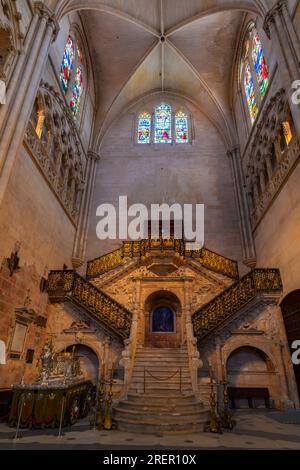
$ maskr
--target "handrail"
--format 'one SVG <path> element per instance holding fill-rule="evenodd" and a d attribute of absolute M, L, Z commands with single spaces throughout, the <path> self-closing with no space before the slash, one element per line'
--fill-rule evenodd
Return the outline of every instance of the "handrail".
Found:
<path fill-rule="evenodd" d="M 186 258 L 193 259 L 209 269 L 227 276 L 234 279 L 238 279 L 239 275 L 237 262 L 214 252 L 204 247 L 195 251 L 185 250 L 185 240 L 172 238 L 168 239 L 161 238 L 157 239 L 148 239 L 137 241 L 124 241 L 122 247 L 92 260 L 88 261 L 87 266 L 87 277 L 90 279 L 98 276 L 125 263 L 127 261 L 134 258 L 141 258 L 151 251 L 156 250 L 166 251 L 171 250 Z"/>
<path fill-rule="evenodd" d="M 240 309 L 253 299 L 260 292 L 282 292 L 282 284 L 279 269 L 254 269 L 238 281 L 226 289 L 216 297 L 195 312 L 192 316 L 193 327 L 195 336 L 199 339 L 203 339 L 222 323 L 236 313 Z"/>
<path fill-rule="evenodd" d="M 111 331 L 124 340 L 129 337 L 132 320 L 132 313 L 123 306 L 96 287 L 73 270 L 54 270 L 49 273 L 47 289 L 50 302 L 63 302 L 68 300 L 89 312 L 94 319 L 102 323 Z"/>
<path fill-rule="evenodd" d="M 146 391 L 146 375 L 147 373 L 155 380 L 162 382 L 170 380 L 175 377 L 179 372 L 180 376 L 180 380 L 179 387 L 180 393 L 182 390 L 182 369 L 181 367 L 177 370 L 171 375 L 167 377 L 158 377 L 154 376 L 151 372 L 144 367 L 144 394 Z"/>

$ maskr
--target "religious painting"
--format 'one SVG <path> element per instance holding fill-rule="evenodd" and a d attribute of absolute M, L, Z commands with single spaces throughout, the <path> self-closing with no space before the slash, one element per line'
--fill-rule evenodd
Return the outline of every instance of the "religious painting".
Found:
<path fill-rule="evenodd" d="M 174 318 L 174 314 L 173 312 L 170 308 L 165 306 L 162 306 L 155 309 L 154 310 L 152 314 L 152 332 L 154 333 L 159 332 L 163 332 L 167 333 L 176 331 L 175 330 Z"/>

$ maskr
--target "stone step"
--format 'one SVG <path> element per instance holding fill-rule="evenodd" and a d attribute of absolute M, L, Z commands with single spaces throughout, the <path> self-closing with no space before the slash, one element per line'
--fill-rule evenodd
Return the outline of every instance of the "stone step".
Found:
<path fill-rule="evenodd" d="M 149 403 L 155 403 L 160 404 L 158 403 L 166 404 L 166 395 L 160 391 L 154 393 L 149 391 L 144 394 L 142 393 L 135 393 L 129 390 L 126 401 L 136 403 L 145 403 L 146 405 Z M 195 404 L 200 403 L 192 392 L 185 392 L 181 393 L 178 391 L 169 391 L 167 403 L 169 404 L 178 403 L 179 400 L 181 404 L 186 403 L 193 403 Z"/>
<path fill-rule="evenodd" d="M 165 381 L 160 381 L 156 380 L 151 377 L 146 377 L 146 381 L 142 380 L 142 381 L 137 377 L 138 378 L 133 377 L 131 381 L 131 384 L 138 385 L 144 385 L 144 382 L 145 383 L 149 385 L 154 385 L 158 384 L 162 386 L 162 388 L 168 388 L 168 385 L 175 385 L 179 387 L 181 382 L 182 385 L 190 385 L 191 387 L 191 382 L 190 378 L 181 379 L 181 381 L 179 378 L 175 378 L 171 380 Z"/>
<path fill-rule="evenodd" d="M 152 351 L 159 351 L 166 354 L 174 352 L 187 352 L 187 350 L 188 350 L 186 346 L 174 348 L 168 348 L 150 347 L 138 345 L 137 347 L 137 351 L 143 351 L 147 352 Z"/>
<path fill-rule="evenodd" d="M 153 365 L 153 366 L 160 365 L 161 368 L 168 367 L 172 366 L 171 367 L 179 369 L 181 367 L 186 367 L 190 366 L 188 360 L 184 359 L 178 359 L 174 360 L 169 358 L 168 360 L 166 359 L 156 359 L 158 360 L 145 358 L 138 357 L 140 358 L 136 358 L 135 365 L 144 366 L 145 366 L 149 367 Z"/>
<path fill-rule="evenodd" d="M 209 419 L 209 411 L 203 411 L 202 413 L 197 419 L 193 418 L 188 419 L 184 421 L 182 419 L 172 423 L 164 422 L 160 420 L 156 421 L 155 420 L 149 421 L 143 419 L 135 420 L 127 416 L 120 416 L 116 417 L 118 429 L 121 431 L 136 432 L 150 434 L 160 433 L 165 434 L 174 434 L 185 433 L 202 432 L 204 429 Z"/>
<path fill-rule="evenodd" d="M 142 354 L 154 356 L 165 356 L 170 357 L 183 355 L 186 356 L 188 355 L 188 350 L 186 349 L 175 349 L 169 348 L 171 349 L 163 348 L 151 348 L 147 349 L 143 348 L 137 348 L 136 351 L 138 354 Z"/>
<path fill-rule="evenodd" d="M 202 419 L 203 408 L 197 411 L 192 410 L 183 412 L 179 411 L 173 411 L 157 410 L 154 412 L 146 410 L 144 413 L 143 410 L 137 410 L 124 408 L 117 406 L 114 410 L 115 415 L 122 416 L 128 416 L 130 419 L 138 421 L 142 420 L 153 423 L 153 421 L 161 421 L 161 419 L 170 423 L 175 422 L 180 422 L 191 421 Z"/>
<path fill-rule="evenodd" d="M 149 385 L 150 386 L 146 386 L 146 393 L 152 394 L 157 392 L 163 395 L 168 399 L 170 392 L 176 391 L 180 392 L 179 386 L 170 386 L 168 389 L 160 387 Z M 140 384 L 135 387 L 133 386 L 129 388 L 129 391 L 135 393 L 143 393 L 144 389 Z M 184 393 L 192 392 L 192 388 L 189 384 L 189 386 L 184 386 L 180 389 Z"/>
<path fill-rule="evenodd" d="M 187 369 L 183 370 L 182 368 L 181 371 L 177 369 L 174 370 L 168 369 L 168 371 L 150 367 L 151 368 L 134 368 L 132 376 L 140 377 L 144 377 L 144 373 L 147 376 L 151 377 L 152 374 L 156 377 L 164 379 L 169 379 L 175 377 L 179 377 L 177 378 L 184 377 L 190 377 L 190 371 Z"/>
<path fill-rule="evenodd" d="M 117 408 L 119 408 L 131 410 L 131 409 L 137 411 L 141 413 L 146 411 L 151 412 L 175 412 L 177 411 L 181 413 L 190 412 L 198 412 L 203 410 L 204 405 L 201 403 L 181 403 L 178 399 L 178 402 L 171 404 L 165 401 L 160 403 L 155 402 L 151 403 L 140 402 L 134 402 L 123 400 L 118 403 Z"/>
<path fill-rule="evenodd" d="M 150 353 L 146 353 L 137 351 L 136 353 L 137 357 L 142 358 L 157 359 L 169 359 L 174 360 L 178 358 L 187 359 L 188 359 L 188 354 L 177 354 L 179 353 L 173 354 L 168 354 Z"/>

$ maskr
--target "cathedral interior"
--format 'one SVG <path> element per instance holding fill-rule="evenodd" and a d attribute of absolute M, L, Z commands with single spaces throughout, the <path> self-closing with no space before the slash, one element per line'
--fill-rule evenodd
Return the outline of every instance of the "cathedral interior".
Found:
<path fill-rule="evenodd" d="M 48 431 L 49 449 L 59 433 L 62 446 L 68 447 L 67 437 L 73 433 L 78 444 L 113 442 L 126 447 L 126 441 L 159 442 L 176 447 L 192 442 L 197 446 L 300 448 L 300 103 L 300 1 L 294 0 L 0 0 L 0 448 L 18 445 L 37 443 Z M 194 249 L 174 234 L 174 219 L 168 236 L 150 234 L 138 240 L 117 236 L 100 240 L 97 234 L 100 204 L 117 206 L 120 196 L 127 196 L 128 205 L 204 204 L 204 245 Z M 211 436 L 224 430 L 219 444 L 210 443 Z M 86 432 L 78 432 L 79 423 L 86 423 Z"/>

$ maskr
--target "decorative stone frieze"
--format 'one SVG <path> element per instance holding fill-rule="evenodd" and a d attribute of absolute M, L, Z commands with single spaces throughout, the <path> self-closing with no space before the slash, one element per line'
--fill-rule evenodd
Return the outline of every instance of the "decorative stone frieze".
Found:
<path fill-rule="evenodd" d="M 30 121 L 28 123 L 24 138 L 24 142 L 27 148 L 47 180 L 50 186 L 58 198 L 69 217 L 75 225 L 78 220 L 81 199 L 85 184 L 84 177 L 86 162 L 86 156 L 76 126 L 70 113 L 59 94 L 47 83 L 42 83 L 39 89 L 35 102 Z"/>

